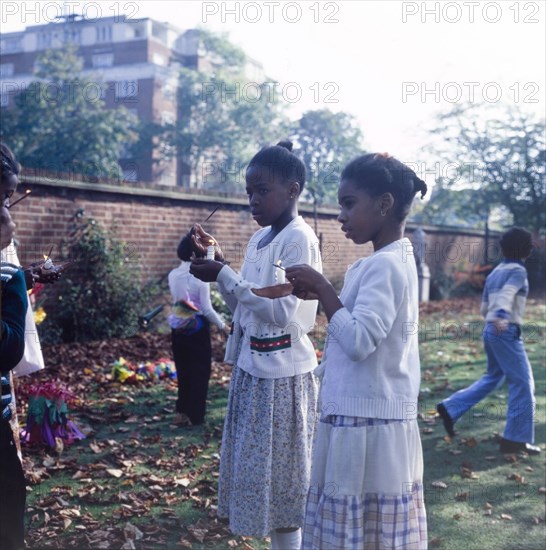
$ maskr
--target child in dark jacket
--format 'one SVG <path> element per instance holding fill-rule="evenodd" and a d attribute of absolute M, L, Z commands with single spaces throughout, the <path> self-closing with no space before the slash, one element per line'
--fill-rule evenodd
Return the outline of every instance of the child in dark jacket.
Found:
<path fill-rule="evenodd" d="M 25 481 L 21 463 L 18 456 L 13 433 L 9 421 L 12 415 L 11 402 L 11 389 L 9 381 L 9 373 L 20 361 L 24 352 L 25 318 L 28 302 L 23 271 L 13 264 L 0 263 L 1 302 L 0 311 L 0 368 L 2 397 L 0 427 L 0 547 L 4 550 L 15 550 L 24 547 L 24 514 L 26 495 Z M 0 245 L 2 249 L 11 242 L 15 225 L 12 221 L 8 209 L 4 206 L 0 206 Z M 2 179 L 4 179 L 4 159 L 2 159 Z M 0 193 L 4 191 L 0 186 Z"/>

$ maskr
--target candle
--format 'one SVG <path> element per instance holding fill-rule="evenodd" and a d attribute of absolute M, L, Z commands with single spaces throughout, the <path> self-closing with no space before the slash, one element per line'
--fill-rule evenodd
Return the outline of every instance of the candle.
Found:
<path fill-rule="evenodd" d="M 286 273 L 285 268 L 281 266 L 282 260 L 279 259 L 279 260 L 274 264 L 277 269 L 275 274 L 276 278 L 278 284 L 284 284 L 286 281 Z"/>
<path fill-rule="evenodd" d="M 213 240 L 209 240 L 209 245 L 207 248 L 207 252 L 206 259 L 209 260 L 214 260 L 215 258 L 215 251 L 216 253 L 214 242 Z"/>

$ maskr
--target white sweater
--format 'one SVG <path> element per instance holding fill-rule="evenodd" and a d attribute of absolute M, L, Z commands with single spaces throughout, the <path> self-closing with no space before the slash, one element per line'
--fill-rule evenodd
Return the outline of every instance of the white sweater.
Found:
<path fill-rule="evenodd" d="M 333 315 L 330 322 L 323 360 L 316 374 L 323 375 L 320 398 L 322 414 L 332 414 L 385 419 L 414 419 L 417 414 L 417 404 L 420 381 L 420 363 L 418 349 L 418 285 L 416 267 L 411 242 L 407 239 L 401 239 L 386 246 L 367 258 L 361 259 L 351 266 L 347 272 L 340 299 L 344 306 Z"/>
<path fill-rule="evenodd" d="M 182 261 L 179 267 L 174 269 L 169 273 L 168 278 L 169 288 L 174 302 L 181 300 L 189 300 L 199 309 L 199 313 L 205 316 L 211 324 L 215 324 L 222 331 L 225 325 L 224 321 L 213 308 L 210 297 L 210 285 L 194 277 L 189 271 L 192 262 Z"/>
<path fill-rule="evenodd" d="M 269 245 L 258 250 L 258 242 L 270 231 L 269 227 L 261 229 L 254 234 L 247 246 L 241 274 L 237 273 L 228 266 L 223 267 L 217 278 L 218 287 L 230 309 L 234 312 L 232 332 L 227 343 L 225 361 L 236 365 L 255 377 L 273 379 L 299 375 L 313 370 L 317 366 L 316 352 L 307 334 L 314 328 L 318 301 L 302 301 L 294 296 L 272 299 L 257 296 L 250 290 L 285 282 L 285 272 L 271 265 L 280 259 L 285 267 L 300 264 L 308 264 L 318 271 L 322 270 L 318 239 L 302 217 L 298 216 L 277 235 Z"/>

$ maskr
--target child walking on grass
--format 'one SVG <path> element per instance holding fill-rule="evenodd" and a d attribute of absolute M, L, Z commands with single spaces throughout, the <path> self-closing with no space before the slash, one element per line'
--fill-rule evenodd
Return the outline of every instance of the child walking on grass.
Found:
<path fill-rule="evenodd" d="M 427 186 L 407 166 L 385 154 L 367 154 L 352 161 L 343 169 L 338 195 L 341 211 L 338 218 L 345 236 L 357 244 L 373 243 L 374 254 L 349 266 L 340 296 L 326 278 L 308 266 L 288 267 L 286 276 L 294 288 L 293 293 L 303 299 L 319 299 L 329 320 L 328 335 L 322 362 L 317 372 L 322 378 L 319 404 L 320 418 L 314 444 L 311 481 L 303 533 L 303 548 L 316 550 L 339 549 L 369 550 L 388 549 L 420 550 L 427 547 L 426 517 L 423 496 L 423 458 L 417 418 L 420 369 L 417 335 L 405 330 L 408 326 L 418 326 L 418 286 L 416 266 L 410 241 L 403 237 L 405 221 L 416 193 L 426 194 Z"/>
<path fill-rule="evenodd" d="M 535 405 L 533 373 L 521 337 L 521 326 L 529 288 L 526 269 L 524 263 L 531 253 L 533 246 L 531 233 L 522 228 L 514 227 L 503 234 L 500 241 L 501 249 L 505 259 L 487 277 L 481 304 L 481 312 L 485 319 L 483 338 L 487 359 L 487 371 L 480 379 L 470 386 L 457 392 L 437 405 L 437 410 L 443 420 L 445 429 L 451 437 L 455 436 L 454 424 L 466 411 L 483 399 L 501 383 L 502 378 L 506 377 L 509 390 L 506 426 L 500 444 L 500 451 L 506 453 L 523 451 L 529 454 L 535 455 L 540 453 L 540 448 L 534 444 L 534 419 Z"/>
<path fill-rule="evenodd" d="M 221 448 L 218 515 L 229 519 L 230 530 L 237 534 L 259 537 L 270 535 L 272 549 L 299 549 L 309 478 L 317 392 L 317 382 L 313 373 L 317 363 L 315 351 L 307 334 L 314 328 L 317 301 L 303 301 L 292 295 L 274 299 L 256 295 L 251 289 L 283 283 L 284 271 L 274 266 L 279 260 L 284 267 L 303 263 L 321 271 L 321 262 L 317 237 L 307 223 L 298 215 L 297 202 L 305 182 L 305 166 L 292 152 L 291 142 L 282 142 L 275 146 L 263 149 L 254 156 L 246 170 L 246 188 L 252 217 L 262 227 L 249 241 L 240 275 L 219 261 L 194 260 L 190 273 L 205 281 L 216 281 L 228 305 L 234 311 L 232 333 L 227 344 L 226 361 L 234 363 Z M 198 236 L 207 244 L 210 237 L 198 227 Z"/>

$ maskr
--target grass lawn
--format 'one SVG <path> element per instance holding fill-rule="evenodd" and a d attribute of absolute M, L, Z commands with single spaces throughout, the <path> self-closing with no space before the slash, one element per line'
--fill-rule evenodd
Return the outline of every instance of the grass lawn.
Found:
<path fill-rule="evenodd" d="M 480 377 L 486 364 L 481 337 L 482 320 L 477 310 L 452 311 L 446 310 L 421 316 L 421 343 L 422 379 L 421 392 L 422 436 L 425 464 L 425 494 L 429 525 L 429 547 L 450 550 L 488 549 L 503 550 L 536 550 L 544 548 L 545 529 L 546 381 L 545 311 L 543 302 L 529 301 L 523 336 L 535 377 L 537 406 L 536 410 L 535 439 L 544 452 L 539 456 L 504 455 L 499 452 L 497 440 L 504 430 L 508 386 L 503 386 L 463 416 L 456 425 L 458 435 L 452 442 L 446 436 L 441 420 L 435 417 L 435 404 L 455 391 L 465 387 Z"/>
<path fill-rule="evenodd" d="M 30 484 L 27 502 L 27 541 L 29 548 L 189 548 L 226 549 L 231 548 L 268 549 L 268 541 L 231 536 L 225 526 L 215 519 L 219 444 L 226 404 L 229 370 L 216 362 L 207 419 L 203 427 L 182 428 L 171 425 L 176 389 L 169 381 L 135 387 L 111 382 L 108 365 L 98 365 L 93 369 L 82 369 L 77 378 L 71 378 L 70 388 L 83 397 L 81 405 L 72 409 L 71 417 L 81 426 L 89 425 L 93 435 L 58 452 L 24 448 L 25 468 Z M 496 440 L 503 429 L 507 392 L 503 386 L 458 422 L 459 436 L 449 442 L 433 408 L 438 401 L 480 377 L 486 363 L 481 340 L 481 321 L 477 311 L 478 300 L 461 300 L 424 306 L 420 324 L 422 375 L 420 411 L 425 463 L 425 487 L 430 547 L 444 549 L 538 550 L 544 548 L 545 533 L 546 381 L 546 357 L 544 302 L 529 302 L 524 339 L 535 374 L 537 403 L 536 440 L 544 452 L 537 457 L 500 454 Z M 62 369 L 57 376 L 62 381 Z"/>

